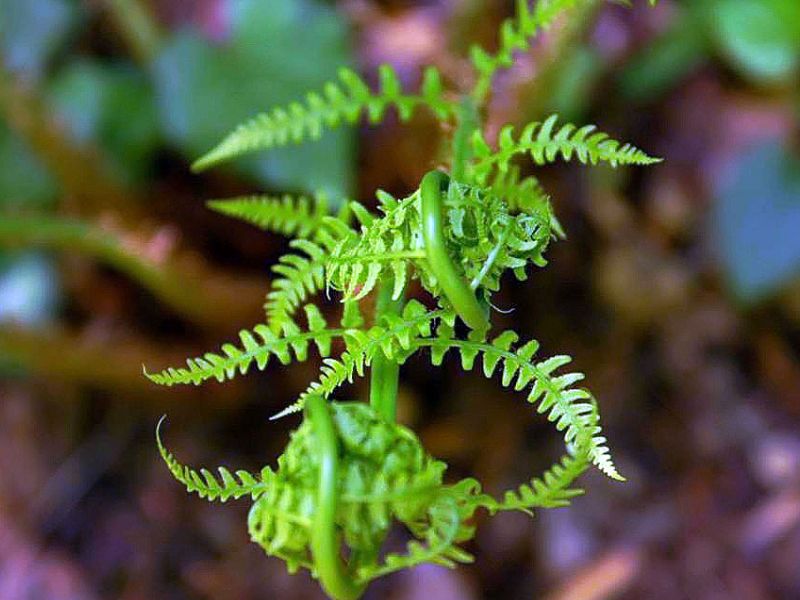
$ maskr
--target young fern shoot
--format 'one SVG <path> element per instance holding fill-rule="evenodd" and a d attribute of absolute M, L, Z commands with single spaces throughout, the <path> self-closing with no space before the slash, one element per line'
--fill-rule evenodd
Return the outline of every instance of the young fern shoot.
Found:
<path fill-rule="evenodd" d="M 338 81 L 286 109 L 274 109 L 239 127 L 193 166 L 200 170 L 247 153 L 318 138 L 324 130 L 365 116 L 374 124 L 393 106 L 404 121 L 417 109 L 427 109 L 455 131 L 448 149 L 449 164 L 422 177 L 418 188 L 403 199 L 379 191 L 377 213 L 356 202 L 348 202 L 333 216 L 325 198 L 255 196 L 209 202 L 212 209 L 292 239 L 291 252 L 280 259 L 266 304 L 266 322 L 239 333 L 239 342 L 188 360 L 186 366 L 144 374 L 159 385 L 200 384 L 210 379 L 226 381 L 254 367 L 262 371 L 273 357 L 283 364 L 306 360 L 312 343 L 323 360 L 318 378 L 278 417 L 302 411 L 304 417 L 274 469 L 267 466 L 259 473 L 197 470 L 181 465 L 162 443 L 159 422 L 158 447 L 171 473 L 191 491 L 209 500 L 252 498 L 248 525 L 251 538 L 269 554 L 284 559 L 289 570 L 309 569 L 332 599 L 358 599 L 371 579 L 426 562 L 449 566 L 473 560 L 463 545 L 475 535 L 470 520 L 476 511 L 522 511 L 563 506 L 580 492 L 572 483 L 592 464 L 612 479 L 621 480 L 601 430 L 598 404 L 590 392 L 578 385 L 584 375 L 568 369 L 570 356 L 540 357 L 537 340 L 520 341 L 515 331 L 491 332 L 490 301 L 508 270 L 524 281 L 531 265 L 543 267 L 549 242 L 565 236 L 545 191 L 534 177 L 521 178 L 516 159 L 527 156 L 536 166 L 572 159 L 588 165 L 649 165 L 659 161 L 629 144 L 622 144 L 592 127 L 559 122 L 556 114 L 526 126 L 516 135 L 510 126 L 502 129 L 496 142 L 486 139 L 481 122 L 495 72 L 512 64 L 514 52 L 528 47 L 531 37 L 581 0 L 538 0 L 533 9 L 519 0 L 516 17 L 503 25 L 496 54 L 473 48 L 474 86 L 460 95 L 445 90 L 438 71 L 428 68 L 418 94 L 404 92 L 393 69 L 381 66 L 379 90 L 373 92 L 354 72 L 344 70 Z M 429 455 L 413 432 L 395 422 L 399 368 L 411 355 L 426 353 L 435 367 L 452 351 L 466 372 L 480 364 L 484 375 L 519 393 L 562 434 L 566 447 L 564 456 L 542 475 L 495 499 L 475 480 L 447 481 L 445 463 Z M 332 396 L 342 384 L 370 374 L 370 403 L 335 401 Z M 339 293 L 344 308 L 339 323 L 330 326 L 311 298 L 325 289 Z M 404 554 L 380 553 L 389 528 L 397 522 L 406 526 L 412 538 Z M 438 306 L 432 310 L 406 295 L 410 280 L 417 280 Z M 371 294 L 378 296 L 370 320 L 363 317 L 361 303 Z M 470 331 L 465 337 L 456 334 L 457 319 Z M 334 357 L 332 341 L 340 339 L 342 351 Z"/>

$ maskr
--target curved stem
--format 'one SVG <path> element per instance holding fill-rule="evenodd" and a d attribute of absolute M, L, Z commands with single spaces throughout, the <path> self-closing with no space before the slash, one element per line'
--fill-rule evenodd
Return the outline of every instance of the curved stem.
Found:
<path fill-rule="evenodd" d="M 338 442 L 332 418 L 325 400 L 319 396 L 312 396 L 307 399 L 305 406 L 312 424 L 320 456 L 320 474 L 318 483 L 316 508 L 311 539 L 311 547 L 316 571 L 322 586 L 329 595 L 337 600 L 355 600 L 364 592 L 364 586 L 356 583 L 349 573 L 340 555 L 340 547 L 335 525 L 337 505 L 338 462 Z"/>
<path fill-rule="evenodd" d="M 372 361 L 370 375 L 370 404 L 385 421 L 393 424 L 396 420 L 396 413 L 399 372 L 399 366 L 397 362 L 386 357 L 382 351 L 378 351 Z M 404 298 L 392 299 L 392 289 L 391 280 L 383 280 L 379 289 L 375 314 L 375 321 L 378 322 L 383 315 L 401 313 Z"/>
<path fill-rule="evenodd" d="M 487 330 L 489 326 L 487 314 L 470 288 L 459 274 L 447 251 L 442 225 L 443 211 L 443 193 L 449 185 L 449 177 L 440 171 L 431 171 L 423 177 L 420 188 L 421 198 L 421 210 L 423 225 L 423 235 L 428 263 L 434 273 L 443 292 L 452 305 L 459 317 L 471 328 L 477 330 Z"/>

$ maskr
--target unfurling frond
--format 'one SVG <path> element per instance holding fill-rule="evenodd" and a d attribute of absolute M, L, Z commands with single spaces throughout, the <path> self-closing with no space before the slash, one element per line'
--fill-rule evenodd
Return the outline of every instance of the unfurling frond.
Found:
<path fill-rule="evenodd" d="M 202 498 L 212 501 L 219 500 L 224 503 L 230 498 L 236 499 L 248 495 L 254 500 L 260 495 L 266 491 L 266 486 L 258 477 L 244 470 L 237 470 L 234 475 L 225 467 L 218 467 L 219 476 L 215 476 L 212 472 L 204 468 L 197 471 L 181 464 L 175 458 L 163 445 L 160 434 L 161 427 L 166 417 L 162 416 L 156 428 L 156 437 L 158 448 L 162 458 L 175 479 L 184 485 L 189 493 L 196 493 Z"/>
<path fill-rule="evenodd" d="M 537 0 L 532 11 L 528 5 L 529 0 L 517 0 L 517 8 L 515 18 L 505 20 L 500 29 L 500 46 L 494 55 L 490 54 L 475 44 L 471 49 L 471 58 L 478 75 L 473 94 L 476 100 L 482 101 L 488 92 L 494 75 L 498 69 L 510 67 L 513 63 L 513 52 L 527 50 L 531 40 L 540 30 L 545 29 L 563 12 L 586 0 Z"/>
<path fill-rule="evenodd" d="M 312 199 L 304 196 L 294 197 L 287 194 L 281 197 L 258 195 L 208 201 L 206 206 L 218 212 L 247 222 L 267 231 L 294 238 L 313 239 L 322 228 L 324 219 L 328 214 L 328 202 L 324 195 L 318 195 Z"/>
<path fill-rule="evenodd" d="M 276 333 L 282 331 L 287 324 L 294 322 L 293 315 L 296 309 L 310 296 L 321 290 L 324 285 L 325 262 L 327 258 L 327 252 L 319 246 L 307 240 L 295 240 L 291 245 L 305 254 L 287 254 L 281 257 L 276 265 L 271 270 L 279 276 L 272 280 L 272 286 L 264 305 L 270 329 Z"/>
<path fill-rule="evenodd" d="M 438 311 L 430 312 L 417 302 L 408 303 L 402 316 L 388 317 L 385 326 L 375 326 L 368 331 L 348 337 L 346 352 L 338 359 L 326 359 L 320 379 L 310 385 L 295 404 L 286 409 L 275 418 L 301 410 L 307 397 L 313 395 L 327 398 L 342 384 L 353 379 L 357 373 L 361 377 L 379 350 L 387 358 L 402 363 L 408 355 L 422 348 L 430 348 L 432 363 L 439 366 L 448 350 L 455 349 L 460 353 L 462 369 L 471 371 L 478 356 L 482 356 L 483 374 L 490 378 L 498 367 L 502 367 L 501 385 L 520 391 L 530 385 L 527 401 L 533 405 L 562 431 L 567 444 L 584 449 L 590 462 L 611 478 L 622 480 L 612 461 L 601 430 L 595 401 L 587 390 L 573 386 L 585 376 L 576 372 L 557 374 L 556 371 L 571 362 L 570 356 L 560 355 L 538 361 L 532 360 L 539 347 L 535 339 L 515 348 L 518 337 L 513 331 L 505 331 L 489 342 L 478 339 L 461 340 L 454 337 L 452 326 L 446 321 L 439 322 L 435 335 L 430 336 L 431 324 L 446 316 L 452 323 L 452 316 Z"/>
<path fill-rule="evenodd" d="M 517 154 L 529 154 L 537 165 L 553 163 L 559 155 L 568 162 L 575 156 L 581 163 L 588 164 L 607 163 L 615 167 L 619 165 L 647 165 L 657 163 L 660 159 L 649 156 L 641 150 L 630 144 L 623 144 L 610 138 L 608 134 L 597 131 L 595 125 L 589 125 L 579 128 L 569 123 L 556 127 L 558 116 L 552 115 L 543 122 L 533 122 L 526 126 L 519 137 L 515 138 L 513 128 L 509 126 L 504 127 L 500 132 L 497 151 L 493 151 L 480 132 L 476 131 L 473 137 L 473 143 L 476 159 L 473 175 L 479 183 L 486 183 L 495 166 L 501 171 L 508 169 L 511 161 Z"/>
<path fill-rule="evenodd" d="M 252 152 L 301 142 L 308 139 L 317 140 L 326 128 L 334 128 L 345 122 L 353 124 L 365 113 L 370 123 L 380 122 L 388 107 L 395 106 L 402 121 L 408 120 L 417 107 L 425 106 L 432 110 L 440 120 L 446 120 L 453 110 L 453 104 L 445 98 L 439 72 L 431 67 L 425 71 L 420 94 L 404 94 L 397 73 L 389 65 L 382 65 L 379 70 L 380 88 L 374 93 L 360 76 L 348 69 L 339 70 L 339 82 L 329 82 L 321 94 L 313 92 L 308 94 L 304 103 L 295 102 L 287 108 L 275 108 L 258 116 L 237 128 L 217 146 L 194 163 L 193 170 L 200 171 L 224 161 Z"/>
<path fill-rule="evenodd" d="M 550 225 L 550 230 L 558 237 L 562 239 L 567 238 L 564 230 L 557 218 L 553 209 L 549 195 L 545 192 L 538 180 L 532 176 L 521 178 L 519 169 L 515 164 L 504 171 L 496 171 L 489 185 L 493 195 L 503 199 L 507 203 L 509 211 L 518 212 L 534 215 L 547 215 Z"/>
<path fill-rule="evenodd" d="M 460 352 L 462 369 L 471 370 L 478 355 L 482 355 L 483 371 L 486 377 L 491 377 L 498 366 L 502 366 L 501 382 L 504 387 L 513 386 L 517 392 L 532 384 L 527 400 L 562 432 L 566 443 L 578 447 L 586 446 L 588 458 L 602 472 L 613 479 L 624 480 L 613 464 L 606 443 L 606 438 L 602 436 L 595 401 L 587 390 L 573 386 L 585 376 L 576 372 L 561 374 L 554 373 L 571 362 L 570 356 L 560 355 L 539 361 L 532 360 L 539 347 L 538 341 L 532 340 L 514 349 L 518 336 L 512 331 L 504 331 L 490 342 L 454 339 L 450 327 L 439 325 L 436 337 L 416 341 L 419 347 L 430 347 L 433 365 L 439 365 L 448 349 L 455 348 Z"/>
<path fill-rule="evenodd" d="M 303 331 L 294 323 L 287 323 L 280 334 L 276 334 L 265 324 L 257 325 L 252 331 L 242 330 L 239 335 L 241 346 L 228 343 L 223 345 L 219 354 L 210 352 L 200 357 L 187 359 L 187 367 L 176 368 L 170 367 L 158 373 L 144 373 L 150 380 L 159 385 L 171 386 L 179 384 L 199 384 L 210 379 L 215 379 L 220 382 L 233 378 L 238 373 L 245 374 L 254 362 L 258 370 L 263 370 L 274 355 L 283 364 L 290 364 L 293 354 L 297 361 L 306 361 L 309 345 L 313 341 L 322 357 L 329 355 L 332 339 L 353 333 L 345 329 L 328 329 L 325 320 L 315 305 L 306 305 L 309 327 L 307 331 Z"/>
<path fill-rule="evenodd" d="M 326 266 L 326 280 L 328 285 L 342 291 L 344 300 L 363 298 L 373 290 L 382 274 L 389 273 L 393 279 L 393 298 L 399 298 L 403 292 L 406 282 L 409 261 L 424 258 L 419 232 L 420 226 L 418 202 L 418 195 L 414 194 L 402 200 L 398 200 L 386 192 L 379 191 L 377 195 L 383 215 L 379 218 L 372 215 L 359 203 L 351 203 L 351 209 L 361 224 L 359 234 L 344 237 L 334 246 Z"/>

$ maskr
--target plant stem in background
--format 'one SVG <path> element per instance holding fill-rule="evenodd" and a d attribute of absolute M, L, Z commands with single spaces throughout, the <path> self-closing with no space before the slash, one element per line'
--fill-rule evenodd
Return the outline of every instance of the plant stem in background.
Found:
<path fill-rule="evenodd" d="M 147 66 L 154 60 L 163 41 L 163 33 L 160 26 L 156 21 L 149 7 L 138 0 L 106 0 L 105 4 L 117 28 L 120 32 L 134 57 L 142 65 Z"/>
<path fill-rule="evenodd" d="M 144 248 L 128 243 L 117 234 L 79 220 L 45 216 L 17 216 L 5 215 L 0 223 L 0 247 L 39 247 L 80 252 L 111 266 L 140 284 L 177 313 L 190 320 L 205 326 L 224 326 L 230 323 L 230 310 L 239 305 L 241 298 L 236 298 L 230 284 L 216 288 L 208 285 L 207 274 L 197 277 L 171 260 L 165 265 L 144 255 Z"/>
<path fill-rule="evenodd" d="M 141 214 L 140 204 L 135 197 L 110 175 L 105 159 L 97 148 L 85 144 L 78 146 L 68 135 L 47 108 L 35 89 L 23 83 L 8 71 L 0 69 L 0 115 L 17 134 L 26 141 L 61 183 L 63 194 L 73 201 L 77 212 L 81 214 L 96 214 L 111 207 L 118 212 L 138 218 Z M 4 63 L 0 56 L 0 64 Z"/>
<path fill-rule="evenodd" d="M 0 326 L 0 356 L 5 364 L 23 371 L 43 376 L 49 380 L 62 380 L 118 393 L 123 392 L 135 393 L 137 401 L 142 400 L 159 403 L 169 399 L 167 395 L 159 393 L 141 376 L 141 364 L 155 356 L 161 356 L 163 360 L 178 360 L 184 351 L 179 348 L 160 346 L 141 338 L 122 339 L 118 336 L 113 338 L 113 343 L 94 339 L 76 331 L 66 330 L 51 326 L 45 331 L 7 324 Z M 219 390 L 226 398 L 230 398 L 229 390 Z"/>

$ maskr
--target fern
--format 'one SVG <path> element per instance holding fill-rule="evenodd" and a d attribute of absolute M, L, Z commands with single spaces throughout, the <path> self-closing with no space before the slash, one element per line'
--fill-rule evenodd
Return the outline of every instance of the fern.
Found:
<path fill-rule="evenodd" d="M 374 94 L 363 79 L 349 69 L 340 69 L 338 82 L 330 82 L 321 93 L 309 93 L 304 103 L 293 103 L 287 108 L 275 108 L 240 126 L 217 146 L 193 164 L 193 170 L 199 171 L 247 153 L 301 142 L 307 139 L 318 139 L 326 128 L 335 128 L 343 122 L 354 123 L 365 113 L 371 123 L 380 122 L 388 106 L 395 106 L 401 119 L 406 122 L 416 108 L 422 105 L 430 108 L 439 119 L 447 119 L 453 111 L 453 105 L 445 98 L 440 75 L 435 68 L 425 70 L 420 95 L 403 94 L 397 73 L 389 65 L 382 65 L 379 70 L 380 89 Z"/>
<path fill-rule="evenodd" d="M 166 417 L 162 416 L 156 428 L 156 437 L 158 448 L 162 458 L 175 479 L 182 483 L 190 493 L 196 493 L 202 498 L 212 501 L 219 500 L 225 503 L 229 498 L 237 499 L 250 494 L 253 501 L 267 490 L 265 484 L 257 477 L 244 470 L 237 470 L 234 475 L 225 467 L 218 467 L 219 477 L 215 476 L 212 472 L 203 468 L 199 472 L 180 464 L 162 443 L 160 432 L 163 423 Z"/>
<path fill-rule="evenodd" d="M 605 133 L 596 131 L 595 126 L 589 125 L 579 128 L 570 123 L 557 127 L 558 115 L 552 115 L 542 123 L 534 122 L 526 126 L 518 138 L 514 138 L 513 127 L 505 126 L 500 132 L 497 152 L 493 151 L 480 132 L 476 131 L 472 140 L 477 161 L 474 167 L 473 174 L 477 182 L 484 184 L 495 167 L 502 172 L 507 170 L 513 157 L 519 154 L 529 154 L 537 166 L 554 162 L 559 155 L 567 161 L 575 157 L 584 164 L 594 164 L 605 162 L 615 167 L 619 165 L 648 165 L 660 162 L 660 159 L 651 157 L 634 146 L 613 140 Z"/>
<path fill-rule="evenodd" d="M 309 346 L 313 341 L 322 357 L 330 354 L 332 340 L 337 337 L 349 338 L 358 332 L 347 328 L 329 329 L 325 320 L 315 305 L 307 305 L 308 331 L 301 331 L 295 324 L 287 323 L 281 335 L 275 333 L 265 324 L 257 325 L 252 331 L 242 330 L 239 335 L 241 346 L 228 343 L 223 345 L 220 353 L 207 353 L 200 357 L 188 359 L 186 368 L 169 368 L 157 373 L 143 372 L 150 380 L 159 385 L 171 386 L 179 384 L 199 384 L 210 379 L 215 379 L 220 382 L 233 378 L 237 372 L 245 375 L 254 362 L 258 370 L 263 370 L 274 355 L 284 366 L 292 362 L 292 353 L 296 360 L 301 362 L 306 360 Z"/>
<path fill-rule="evenodd" d="M 518 341 L 518 335 L 512 331 L 504 331 L 490 343 L 472 340 L 453 340 L 451 327 L 439 326 L 436 337 L 417 341 L 418 346 L 430 346 L 433 365 L 439 365 L 448 349 L 453 348 L 459 351 L 461 358 L 461 365 L 464 370 L 471 370 L 478 355 L 482 357 L 483 373 L 487 378 L 492 376 L 498 366 L 502 365 L 502 386 L 507 387 L 512 385 L 517 392 L 524 389 L 529 383 L 533 383 L 526 400 L 536 406 L 539 413 L 547 415 L 548 420 L 554 423 L 559 431 L 563 431 L 566 444 L 571 444 L 584 438 L 587 445 L 589 458 L 596 467 L 613 479 L 624 480 L 617 471 L 605 444 L 606 440 L 600 433 L 594 400 L 588 391 L 573 386 L 584 378 L 584 374 L 575 372 L 556 375 L 555 371 L 571 362 L 571 357 L 560 355 L 536 362 L 532 360 L 539 348 L 539 342 L 532 340 L 513 351 L 512 346 Z"/>
<path fill-rule="evenodd" d="M 589 0 L 538 0 L 532 12 L 528 5 L 528 0 L 517 0 L 515 18 L 504 21 L 500 30 L 500 44 L 496 54 L 489 54 L 478 46 L 471 47 L 471 59 L 478 77 L 473 93 L 478 100 L 483 100 L 488 92 L 494 75 L 498 69 L 510 67 L 513 63 L 513 55 L 515 51 L 523 51 L 528 49 L 531 38 L 541 30 L 546 28 L 563 12 L 581 3 L 588 3 Z"/>
<path fill-rule="evenodd" d="M 319 375 L 297 399 L 272 419 L 302 412 L 302 419 L 274 468 L 264 467 L 259 476 L 220 468 L 218 474 L 183 466 L 163 447 L 157 427 L 157 446 L 171 473 L 190 491 L 210 500 L 252 497 L 248 526 L 251 538 L 269 555 L 285 560 L 288 570 L 309 569 L 329 595 L 340 600 L 356 600 L 374 578 L 426 562 L 451 567 L 473 559 L 462 546 L 476 535 L 472 521 L 476 511 L 525 511 L 566 506 L 580 491 L 574 481 L 590 466 L 621 482 L 601 428 L 598 401 L 582 386 L 583 374 L 569 370 L 570 356 L 538 357 L 539 343 L 533 339 L 521 344 L 514 330 L 491 335 L 491 300 L 510 274 L 521 280 L 548 263 L 544 255 L 552 242 L 566 237 L 546 190 L 534 175 L 522 176 L 516 157 L 528 154 L 536 167 L 561 159 L 589 164 L 648 165 L 658 161 L 632 145 L 620 143 L 591 126 L 560 125 L 556 116 L 524 126 L 518 136 L 510 126 L 501 129 L 495 150 L 484 137 L 482 113 L 495 71 L 512 65 L 514 52 L 527 49 L 531 37 L 582 0 L 539 0 L 532 9 L 519 0 L 515 18 L 503 23 L 497 53 L 472 49 L 476 85 L 456 98 L 445 91 L 437 70 L 427 69 L 419 94 L 404 94 L 394 71 L 382 66 L 376 93 L 351 71 L 343 70 L 338 81 L 286 109 L 274 109 L 239 127 L 194 165 L 198 170 L 252 151 L 318 138 L 324 130 L 366 116 L 370 122 L 379 122 L 391 105 L 405 121 L 422 105 L 454 130 L 441 169 L 427 173 L 404 198 L 377 191 L 377 211 L 357 202 L 346 202 L 337 215 L 329 214 L 325 198 L 255 196 L 211 201 L 210 208 L 290 238 L 290 252 L 279 259 L 265 305 L 267 322 L 240 333 L 239 342 L 188 360 L 186 366 L 145 374 L 158 385 L 199 384 L 214 378 L 221 382 L 254 368 L 262 371 L 273 358 L 284 364 L 306 360 L 312 343 L 321 355 Z M 399 367 L 411 356 L 425 352 L 437 368 L 448 354 L 457 354 L 463 371 L 476 369 L 523 396 L 562 435 L 567 451 L 549 470 L 496 498 L 484 493 L 475 479 L 446 483 L 446 464 L 429 455 L 413 432 L 395 423 Z M 344 305 L 339 327 L 329 327 L 318 306 L 307 302 L 323 290 L 336 292 Z M 340 403 L 333 398 L 343 384 L 370 375 L 370 403 Z M 394 523 L 405 526 L 411 537 L 404 553 L 383 553 L 382 544 Z M 433 309 L 407 295 L 417 281 Z M 361 311 L 361 303 L 374 308 L 369 324 Z M 295 318 L 300 307 L 305 306 L 305 325 Z"/>
<path fill-rule="evenodd" d="M 312 200 L 304 196 L 294 197 L 287 194 L 281 197 L 265 196 L 249 196 L 220 200 L 207 201 L 207 206 L 216 212 L 248 222 L 264 230 L 299 239 L 314 239 L 323 227 L 324 218 L 328 215 L 328 203 L 325 195 L 318 195 Z"/>

